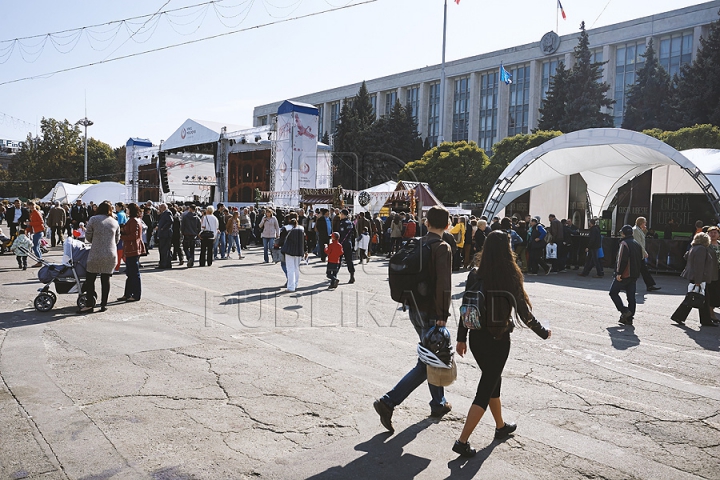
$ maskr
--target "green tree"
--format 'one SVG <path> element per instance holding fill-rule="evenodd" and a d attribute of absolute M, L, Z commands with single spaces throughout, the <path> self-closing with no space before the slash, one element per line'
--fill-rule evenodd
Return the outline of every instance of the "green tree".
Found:
<path fill-rule="evenodd" d="M 578 44 L 573 51 L 576 61 L 567 80 L 567 102 L 565 110 L 565 119 L 562 125 L 564 133 L 590 128 L 613 127 L 613 120 L 611 114 L 601 112 L 602 107 L 612 108 L 614 101 L 605 96 L 611 86 L 599 81 L 602 77 L 601 63 L 591 61 L 592 57 L 589 47 L 589 38 L 585 28 L 586 23 L 582 22 L 580 28 L 581 32 Z"/>
<path fill-rule="evenodd" d="M 555 74 L 550 80 L 549 88 L 546 98 L 542 101 L 542 105 L 539 112 L 541 116 L 537 130 L 558 130 L 563 131 L 566 127 L 564 124 L 565 118 L 565 114 L 568 98 L 567 82 L 569 77 L 570 71 L 565 68 L 564 62 L 559 62 Z"/>
<path fill-rule="evenodd" d="M 321 142 L 326 145 L 330 145 L 330 137 L 329 132 L 325 131 L 321 138 Z"/>
<path fill-rule="evenodd" d="M 635 82 L 628 90 L 626 106 L 622 128 L 638 131 L 655 128 L 667 128 L 671 123 L 673 117 L 670 100 L 670 79 L 669 75 L 658 61 L 651 39 L 643 56 L 645 60 L 644 66 L 638 71 Z"/>
<path fill-rule="evenodd" d="M 705 124 L 720 125 L 720 19 L 710 25 L 708 38 L 700 38 L 701 48 L 693 62 L 682 67 L 680 75 L 676 79 L 677 87 L 676 91 L 678 112 L 677 119 L 680 125 L 688 126 L 699 124 Z"/>
<path fill-rule="evenodd" d="M 421 159 L 406 164 L 399 173 L 398 178 L 403 180 L 427 182 L 435 194 L 441 201 L 449 203 L 458 203 L 466 201 L 475 202 L 481 199 L 480 184 L 489 161 L 484 151 L 474 142 L 459 141 L 461 142 L 446 142 L 425 152 Z"/>
<path fill-rule="evenodd" d="M 664 131 L 657 129 L 645 130 L 642 133 L 658 139 L 666 143 L 679 151 L 698 148 L 720 149 L 720 127 L 708 124 L 691 126 L 672 131 Z"/>
<path fill-rule="evenodd" d="M 512 137 L 507 137 L 498 142 L 493 145 L 493 155 L 490 157 L 489 162 L 482 176 L 480 187 L 480 195 L 482 199 L 486 199 L 495 183 L 504 170 L 514 159 L 527 150 L 541 145 L 549 140 L 563 134 L 559 131 L 538 131 L 531 134 L 519 134 Z"/>

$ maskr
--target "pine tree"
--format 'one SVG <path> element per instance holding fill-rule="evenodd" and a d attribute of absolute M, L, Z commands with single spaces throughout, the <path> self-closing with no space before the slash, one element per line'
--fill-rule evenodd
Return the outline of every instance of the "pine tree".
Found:
<path fill-rule="evenodd" d="M 325 131 L 321 138 L 321 142 L 325 144 L 326 145 L 330 145 L 330 137 L 328 132 L 326 131 Z"/>
<path fill-rule="evenodd" d="M 597 62 L 591 62 L 591 53 L 589 47 L 589 38 L 585 28 L 586 23 L 582 22 L 580 28 L 581 32 L 579 42 L 574 51 L 576 62 L 572 69 L 567 82 L 567 103 L 565 111 L 564 133 L 590 128 L 613 127 L 613 120 L 611 115 L 601 111 L 602 107 L 612 108 L 614 100 L 607 98 L 606 94 L 610 88 L 608 84 L 598 82 L 602 77 L 601 68 L 602 64 Z"/>
<path fill-rule="evenodd" d="M 710 25 L 709 33 L 707 39 L 700 38 L 701 49 L 692 64 L 683 66 L 677 80 L 677 105 L 679 109 L 677 120 L 685 126 L 708 123 L 715 125 L 720 125 L 720 19 Z"/>
<path fill-rule="evenodd" d="M 559 62 L 555 74 L 550 80 L 549 88 L 546 98 L 543 102 L 539 112 L 541 116 L 537 130 L 564 130 L 565 112 L 568 99 L 567 83 L 570 72 L 565 67 L 564 62 Z"/>
<path fill-rule="evenodd" d="M 672 114 L 669 101 L 670 97 L 670 76 L 659 63 L 654 49 L 652 40 L 650 40 L 646 52 L 642 55 L 645 59 L 645 65 L 637 72 L 636 81 L 628 90 L 626 106 L 622 128 L 638 131 L 655 128 L 667 129 L 671 121 Z"/>
<path fill-rule="evenodd" d="M 363 81 L 357 95 L 354 98 L 352 107 L 357 120 L 357 128 L 361 131 L 370 127 L 375 122 L 375 115 L 365 81 Z"/>

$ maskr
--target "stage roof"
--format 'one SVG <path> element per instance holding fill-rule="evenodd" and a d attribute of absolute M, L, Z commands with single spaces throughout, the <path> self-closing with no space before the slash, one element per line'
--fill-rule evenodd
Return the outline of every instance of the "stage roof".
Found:
<path fill-rule="evenodd" d="M 618 188 L 634 177 L 660 165 L 677 165 L 689 173 L 708 196 L 716 211 L 720 214 L 720 199 L 718 195 L 718 153 L 687 151 L 688 157 L 661 141 L 638 132 L 615 128 L 581 130 L 554 138 L 537 147 L 524 152 L 514 159 L 498 178 L 486 202 L 484 213 L 490 219 L 519 196 L 542 184 L 573 174 L 580 174 L 587 184 L 588 197 L 594 216 L 607 209 Z"/>
<path fill-rule="evenodd" d="M 227 132 L 231 132 L 251 128 L 232 124 L 193 119 L 188 119 L 161 145 L 161 151 L 166 151 L 196 145 L 200 145 L 208 143 L 215 143 L 219 141 L 222 128 L 227 126 Z"/>

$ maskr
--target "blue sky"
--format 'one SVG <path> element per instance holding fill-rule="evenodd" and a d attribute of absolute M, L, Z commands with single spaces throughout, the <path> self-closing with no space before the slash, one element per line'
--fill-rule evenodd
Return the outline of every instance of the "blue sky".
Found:
<path fill-rule="evenodd" d="M 443 0 L 378 0 L 373 3 L 239 33 L 212 40 L 42 78 L 0 85 L 0 138 L 23 140 L 42 116 L 76 121 L 84 116 L 84 99 L 87 94 L 88 117 L 95 122 L 88 134 L 117 148 L 132 136 L 149 138 L 154 142 L 168 138 L 187 117 L 250 126 L 254 106 L 333 87 L 440 63 L 441 53 Z M 220 21 L 212 5 L 205 10 L 191 9 L 175 13 L 171 24 L 166 17 L 147 22 L 153 33 L 140 30 L 132 40 L 124 25 L 113 42 L 101 41 L 112 37 L 110 27 L 96 27 L 92 44 L 84 33 L 70 53 L 60 54 L 48 40 L 42 53 L 25 55 L 32 63 L 24 61 L 17 48 L 7 59 L 1 56 L 6 43 L 0 45 L 0 83 L 249 27 L 351 4 L 360 0 L 227 0 L 215 4 L 226 17 Z M 460 6 L 449 0 L 448 15 L 447 61 L 536 41 L 556 26 L 556 0 L 461 1 Z M 86 26 L 197 4 L 204 0 L 126 0 L 121 2 L 82 0 L 30 0 L 4 3 L 0 24 L 0 41 Z M 582 20 L 597 27 L 701 3 L 693 0 L 561 0 L 569 19 L 560 21 L 560 35 L 576 32 Z M 128 27 L 136 31 L 145 20 L 137 20 Z M 26 122 L 10 122 L 8 115 Z"/>

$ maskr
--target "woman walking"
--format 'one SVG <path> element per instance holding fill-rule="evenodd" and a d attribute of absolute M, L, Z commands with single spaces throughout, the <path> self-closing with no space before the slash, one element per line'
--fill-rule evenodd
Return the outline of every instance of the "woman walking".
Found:
<path fill-rule="evenodd" d="M 517 429 L 516 424 L 504 422 L 500 399 L 501 377 L 510 349 L 510 333 L 514 327 L 512 306 L 507 300 L 494 302 L 488 298 L 487 292 L 498 291 L 511 294 L 515 301 L 515 318 L 519 318 L 539 336 L 544 339 L 550 338 L 551 331 L 546 329 L 533 316 L 529 299 L 523 285 L 523 276 L 517 264 L 509 242 L 508 234 L 502 231 L 494 231 L 487 236 L 481 253 L 477 256 L 476 267 L 469 273 L 466 290 L 483 292 L 486 307 L 487 323 L 493 325 L 507 325 L 507 329 L 484 328 L 469 330 L 470 349 L 482 373 L 477 389 L 476 395 L 459 438 L 453 446 L 453 451 L 467 457 L 474 456 L 476 451 L 470 447 L 468 439 L 489 406 L 496 425 L 495 440 L 504 438 Z M 467 352 L 467 329 L 462 321 L 458 328 L 456 352 L 462 356 Z"/>
<path fill-rule="evenodd" d="M 264 261 L 266 263 L 270 263 L 270 250 L 274 247 L 275 239 L 279 238 L 280 232 L 280 225 L 272 210 L 268 208 L 265 211 L 265 215 L 259 223 L 259 228 L 261 231 L 262 245 L 263 243 Z"/>
<path fill-rule="evenodd" d="M 239 212 L 236 210 L 226 223 L 226 229 L 227 245 L 225 259 L 230 259 L 231 248 L 234 244 L 238 254 L 238 259 L 243 259 L 241 246 L 239 241 L 240 225 Z"/>
<path fill-rule="evenodd" d="M 43 264 L 40 260 L 42 259 L 42 252 L 40 247 L 40 243 L 43 237 L 46 228 L 42 213 L 39 206 L 32 202 L 28 202 L 28 210 L 30 211 L 29 218 L 29 228 L 32 232 L 33 252 L 38 261 L 33 267 L 39 267 Z"/>
<path fill-rule="evenodd" d="M 396 214 L 392 221 L 390 229 L 390 236 L 391 240 L 390 251 L 388 258 L 399 250 L 401 246 L 403 233 L 402 222 L 400 215 Z"/>
<path fill-rule="evenodd" d="M 287 272 L 287 291 L 292 292 L 296 290 L 299 281 L 300 271 L 300 262 L 306 252 L 305 233 L 303 227 L 298 225 L 297 219 L 293 218 L 288 221 L 291 229 L 288 233 L 283 244 L 281 252 L 285 255 L 285 261 Z"/>
<path fill-rule="evenodd" d="M 139 265 L 139 256 L 145 253 L 145 248 L 142 238 L 142 234 L 144 225 L 141 219 L 142 215 L 142 211 L 138 205 L 134 203 L 130 203 L 127 207 L 128 213 L 128 219 L 124 226 L 121 238 L 123 242 L 126 268 L 126 279 L 124 295 L 116 300 L 121 301 L 136 301 L 140 300 L 141 294 L 141 283 Z"/>
<path fill-rule="evenodd" d="M 693 239 L 691 248 L 686 255 L 687 264 L 681 276 L 690 282 L 690 286 L 701 291 L 704 296 L 704 303 L 699 309 L 700 324 L 704 326 L 715 327 L 719 326 L 712 319 L 712 301 L 708 297 L 708 293 L 707 286 L 718 281 L 718 259 L 715 249 L 710 248 L 710 235 L 701 232 L 696 234 Z M 683 325 L 693 307 L 684 299 L 670 318 L 679 324 Z"/>
<path fill-rule="evenodd" d="M 206 209 L 201 221 L 201 230 L 200 234 L 201 242 L 201 248 L 199 266 L 204 267 L 207 260 L 207 265 L 211 267 L 213 260 L 213 246 L 215 237 L 219 232 L 219 222 L 216 216 L 213 214 L 214 210 L 212 206 L 208 206 Z"/>
<path fill-rule="evenodd" d="M 120 239 L 120 232 L 118 223 L 113 216 L 113 205 L 108 201 L 104 201 L 98 207 L 96 213 L 88 221 L 86 232 L 86 241 L 92 244 L 87 260 L 87 270 L 86 279 L 82 289 L 91 299 L 89 305 L 81 309 L 81 312 L 92 312 L 94 308 L 94 300 L 96 296 L 95 287 L 95 280 L 100 274 L 101 282 L 101 297 L 100 310 L 105 312 L 110 289 L 110 280 L 117 262 L 117 244 Z"/>

